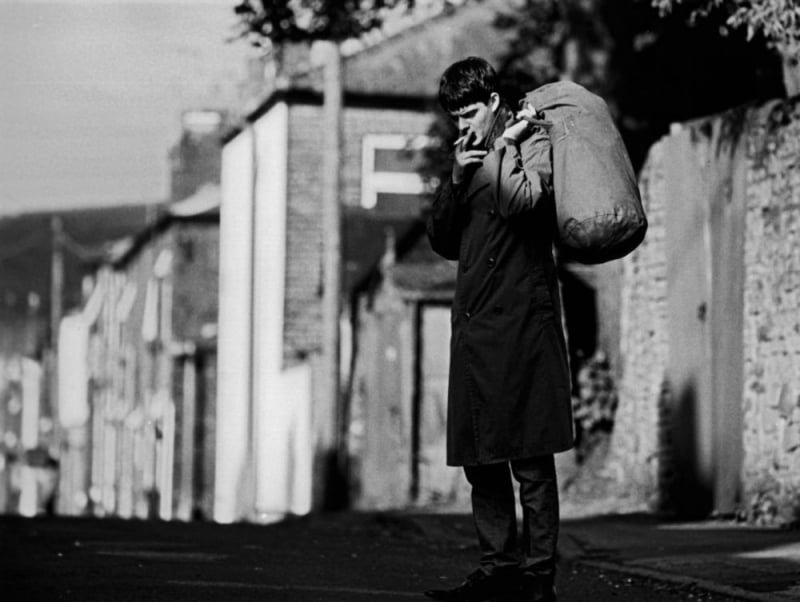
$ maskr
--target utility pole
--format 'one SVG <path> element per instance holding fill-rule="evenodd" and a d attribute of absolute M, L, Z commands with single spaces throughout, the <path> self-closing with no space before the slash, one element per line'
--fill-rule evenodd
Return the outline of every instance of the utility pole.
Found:
<path fill-rule="evenodd" d="M 63 312 L 64 272 L 64 237 L 62 219 L 58 216 L 51 216 L 51 241 L 52 245 L 51 266 L 50 316 L 50 347 L 54 352 L 57 348 L 58 332 Z"/>
<path fill-rule="evenodd" d="M 51 453 L 60 458 L 67 435 L 60 425 L 60 416 L 58 404 L 58 346 L 61 320 L 63 315 L 63 303 L 65 283 L 64 276 L 64 235 L 62 218 L 54 214 L 50 219 L 51 241 L 51 277 L 50 300 L 50 329 L 49 344 L 44 357 L 45 373 L 49 374 L 47 400 L 49 405 L 54 427 L 53 439 L 51 445 Z M 68 477 L 59 482 L 57 497 L 62 510 L 72 506 L 65 506 L 66 500 L 62 498 L 61 493 L 73 494 Z"/>
<path fill-rule="evenodd" d="M 326 59 L 324 72 L 322 193 L 323 233 L 322 249 L 323 253 L 322 346 L 323 377 L 325 401 L 325 413 L 330 429 L 325 435 L 327 452 L 333 455 L 338 443 L 337 439 L 340 396 L 340 334 L 339 325 L 341 305 L 342 266 L 340 182 L 343 90 L 341 53 L 337 41 L 325 41 Z M 332 492 L 322 492 L 329 501 Z M 333 470 L 333 464 L 327 464 L 325 470 Z"/>

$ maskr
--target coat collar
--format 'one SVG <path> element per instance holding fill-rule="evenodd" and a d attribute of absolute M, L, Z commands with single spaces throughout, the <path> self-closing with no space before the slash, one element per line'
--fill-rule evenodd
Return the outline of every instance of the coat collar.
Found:
<path fill-rule="evenodd" d="M 488 136 L 487 137 L 485 149 L 490 150 L 495 149 L 498 141 L 502 142 L 499 146 L 503 146 L 502 141 L 502 134 L 507 127 L 509 122 L 513 119 L 513 114 L 509 107 L 504 103 L 502 103 L 497 112 L 494 119 Z"/>

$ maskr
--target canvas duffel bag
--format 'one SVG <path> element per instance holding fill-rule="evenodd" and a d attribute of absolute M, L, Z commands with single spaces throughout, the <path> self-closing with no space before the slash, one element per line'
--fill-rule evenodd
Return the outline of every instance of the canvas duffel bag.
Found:
<path fill-rule="evenodd" d="M 528 93 L 523 101 L 531 104 L 541 118 L 531 121 L 547 130 L 551 150 L 552 172 L 555 200 L 559 243 L 570 257 L 587 264 L 601 263 L 622 257 L 638 246 L 645 236 L 647 225 L 636 178 L 627 150 L 604 100 L 573 81 L 562 81 L 544 85 Z M 533 135 L 519 144 L 525 166 L 542 159 L 542 136 Z"/>

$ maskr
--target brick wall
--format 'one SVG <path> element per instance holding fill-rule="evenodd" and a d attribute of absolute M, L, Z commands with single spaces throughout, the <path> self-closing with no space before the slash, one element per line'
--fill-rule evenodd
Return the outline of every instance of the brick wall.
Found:
<path fill-rule="evenodd" d="M 321 346 L 322 244 L 322 219 L 321 198 L 322 194 L 321 107 L 310 105 L 291 105 L 289 109 L 289 140 L 287 198 L 287 267 L 284 312 L 284 362 L 290 365 L 306 354 L 318 352 Z"/>
<path fill-rule="evenodd" d="M 741 397 L 727 403 L 741 403 L 743 432 L 722 433 L 729 440 L 741 440 L 741 479 L 737 509 L 755 523 L 791 523 L 800 519 L 800 246 L 797 241 L 800 224 L 800 103 L 797 99 L 748 108 L 745 119 L 737 121 L 733 113 L 713 117 L 691 130 L 694 149 L 709 145 L 696 132 L 725 129 L 726 123 L 740 122 L 745 127 L 741 132 L 746 150 L 734 160 L 745 162 L 744 199 L 743 307 L 742 321 L 711 308 L 712 333 L 738 323 L 743 323 L 743 363 L 727 370 L 743 370 Z M 673 420 L 674 394 L 666 384 L 671 357 L 682 352 L 671 338 L 669 323 L 668 256 L 676 257 L 675 250 L 669 251 L 665 215 L 670 199 L 667 164 L 675 159 L 666 156 L 670 136 L 653 145 L 639 180 L 650 224 L 648 235 L 640 249 L 625 259 L 622 291 L 620 403 L 606 469 L 616 477 L 618 492 L 637 495 L 644 504 L 669 507 L 668 485 L 674 480 L 672 457 L 677 429 L 689 426 Z M 721 170 L 731 170 L 731 157 L 703 152 L 696 153 L 704 162 L 696 168 L 711 182 Z M 712 281 L 724 282 L 729 275 L 711 272 Z M 712 402 L 699 398 L 700 406 Z M 713 256 L 714 232 L 710 238 Z M 720 375 L 710 374 L 712 382 Z"/>
<path fill-rule="evenodd" d="M 322 130 L 321 105 L 297 105 L 290 106 L 289 119 L 288 204 L 287 211 L 287 277 L 286 281 L 284 361 L 289 364 L 310 353 L 318 352 L 321 344 L 322 246 L 322 216 L 321 199 L 322 193 L 321 168 L 323 159 L 321 145 Z M 426 134 L 432 117 L 429 113 L 389 109 L 347 108 L 344 115 L 344 144 L 341 173 L 342 201 L 344 205 L 357 206 L 361 201 L 362 141 L 365 134 Z"/>

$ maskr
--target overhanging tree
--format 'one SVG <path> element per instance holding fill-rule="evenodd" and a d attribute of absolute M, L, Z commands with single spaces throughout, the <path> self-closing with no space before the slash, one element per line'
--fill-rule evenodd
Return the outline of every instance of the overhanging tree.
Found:
<path fill-rule="evenodd" d="M 382 25 L 388 11 L 398 8 L 412 8 L 415 0 L 243 0 L 233 8 L 242 26 L 242 36 L 259 45 L 269 44 L 278 46 L 291 42 L 311 42 L 321 40 L 339 42 L 362 35 Z"/>
<path fill-rule="evenodd" d="M 782 57 L 784 84 L 789 97 L 800 93 L 800 25 L 800 2 L 796 0 L 650 0 L 665 16 L 680 6 L 690 9 L 690 22 L 695 23 L 708 18 L 715 14 L 723 14 L 725 26 L 719 30 L 724 34 L 729 30 L 745 30 L 748 41 L 760 37 Z"/>
<path fill-rule="evenodd" d="M 763 36 L 756 36 L 748 41 L 746 33 L 727 24 L 729 15 L 721 11 L 710 13 L 703 19 L 691 18 L 694 9 L 687 0 L 677 0 L 668 13 L 653 3 L 667 0 L 527 0 L 498 15 L 495 26 L 514 31 L 513 41 L 498 68 L 512 95 L 514 86 L 523 90 L 559 79 L 572 79 L 604 97 L 611 107 L 635 164 L 640 166 L 650 145 L 668 130 L 669 124 L 720 112 L 745 103 L 782 95 L 779 62 Z M 718 35 L 723 26 L 730 30 L 727 36 Z"/>

